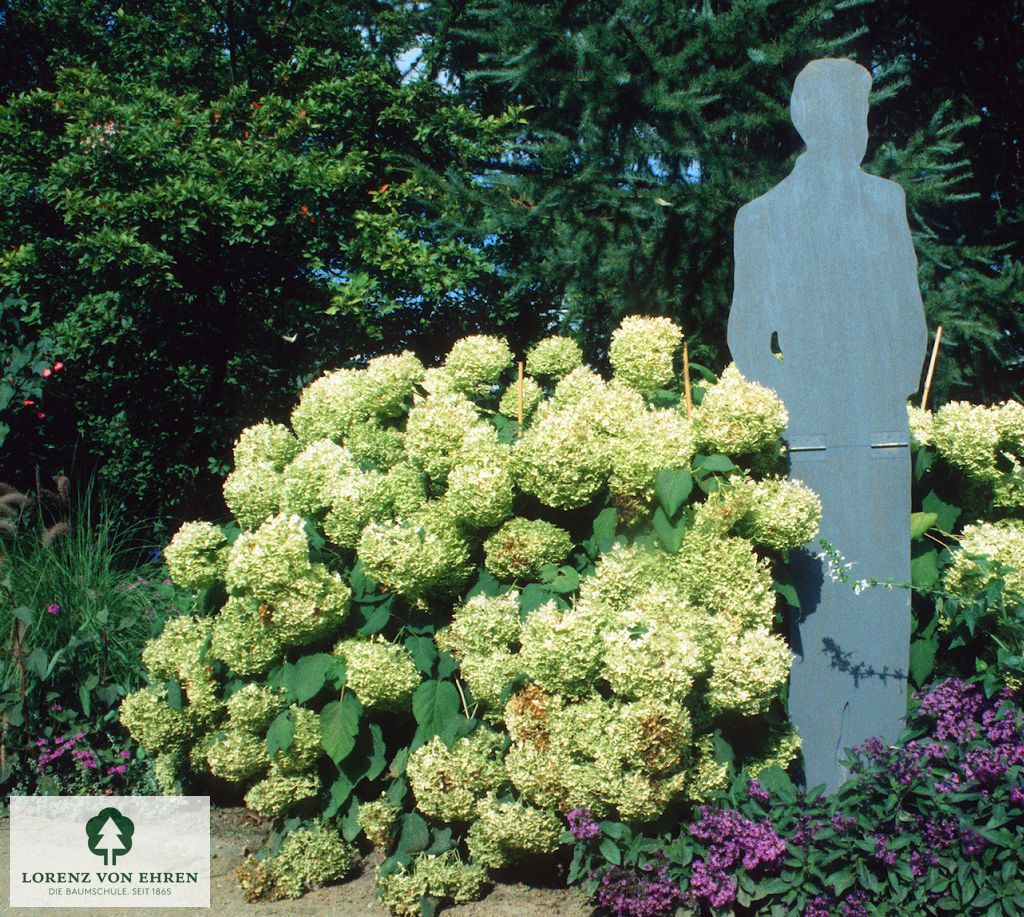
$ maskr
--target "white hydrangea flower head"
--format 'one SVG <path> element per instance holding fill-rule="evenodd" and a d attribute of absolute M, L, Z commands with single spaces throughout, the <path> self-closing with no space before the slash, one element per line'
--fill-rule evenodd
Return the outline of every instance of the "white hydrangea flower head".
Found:
<path fill-rule="evenodd" d="M 479 435 L 485 431 L 492 439 L 496 433 L 483 422 L 475 406 L 462 395 L 443 394 L 420 399 L 409 412 L 405 434 L 405 444 L 409 459 L 426 472 L 435 484 L 441 484 L 458 461 L 467 435 L 474 431 Z"/>
<path fill-rule="evenodd" d="M 283 646 L 301 646 L 336 635 L 349 614 L 351 590 L 338 573 L 331 572 L 321 563 L 310 567 L 304 577 L 294 581 L 290 589 L 280 592 L 275 600 L 269 603 L 265 613 L 272 634 Z"/>
<path fill-rule="evenodd" d="M 555 812 L 536 808 L 519 802 L 503 802 L 492 798 L 480 803 L 478 819 L 471 825 L 467 838 L 467 845 L 473 861 L 488 869 L 499 869 L 527 855 L 554 853 L 558 848 L 563 827 Z"/>
<path fill-rule="evenodd" d="M 788 678 L 793 656 L 784 639 L 766 629 L 747 630 L 740 635 L 727 640 L 713 663 L 709 687 L 709 702 L 713 710 L 733 711 L 746 716 L 752 716 L 766 711 Z"/>
<path fill-rule="evenodd" d="M 559 381 L 555 387 L 550 403 L 551 409 L 556 410 L 572 407 L 582 404 L 597 404 L 603 396 L 607 386 L 603 379 L 592 370 L 584 366 L 579 366 Z"/>
<path fill-rule="evenodd" d="M 371 466 L 376 469 L 386 471 L 405 458 L 404 434 L 391 426 L 384 426 L 374 420 L 353 423 L 342 442 L 356 461 L 365 466 Z"/>
<path fill-rule="evenodd" d="M 997 575 L 993 569 L 984 569 L 970 555 L 982 555 L 1004 568 L 1003 577 L 1007 591 L 1018 596 L 1024 596 L 1024 521 L 1007 519 L 994 522 L 984 522 L 965 526 L 960 537 L 960 550 L 954 553 L 952 562 L 945 572 L 944 579 L 945 586 L 952 594 L 967 599 L 975 598 Z"/>
<path fill-rule="evenodd" d="M 308 540 L 303 519 L 296 515 L 279 514 L 266 519 L 255 532 L 244 532 L 239 535 L 230 551 L 225 576 L 228 591 L 233 594 L 249 594 L 262 601 L 272 601 L 285 592 L 297 581 L 308 575 L 310 569 Z"/>
<path fill-rule="evenodd" d="M 317 517 L 330 506 L 335 487 L 343 477 L 359 472 L 358 465 L 349 451 L 331 440 L 325 439 L 312 442 L 283 470 L 280 485 L 280 503 L 285 512 L 309 518 Z"/>
<path fill-rule="evenodd" d="M 236 467 L 225 479 L 223 486 L 223 494 L 226 505 L 241 528 L 251 530 L 259 526 L 270 516 L 279 511 L 281 499 L 281 475 L 268 463 L 253 463 Z"/>
<path fill-rule="evenodd" d="M 595 610 L 581 606 L 563 611 L 551 600 L 531 613 L 522 628 L 519 661 L 522 668 L 529 678 L 547 692 L 578 698 L 590 691 L 599 672 L 604 645 L 602 635 L 608 619 L 600 609 Z"/>
<path fill-rule="evenodd" d="M 389 913 L 406 917 L 418 917 L 421 913 L 421 900 L 425 894 L 437 899 L 447 899 L 459 904 L 477 900 L 481 895 L 487 879 L 486 869 L 476 864 L 459 861 L 456 849 L 450 849 L 438 855 L 423 853 L 416 856 L 409 871 L 403 866 L 385 876 L 378 871 L 376 888 L 378 897 Z"/>
<path fill-rule="evenodd" d="M 195 726 L 185 712 L 176 710 L 167 702 L 167 689 L 151 686 L 129 694 L 122 703 L 119 712 L 119 719 L 135 740 L 150 754 L 180 752 L 195 735 Z"/>
<path fill-rule="evenodd" d="M 728 766 L 724 763 L 718 762 L 715 758 L 712 736 L 708 735 L 698 739 L 694 763 L 689 772 L 689 777 L 686 787 L 686 795 L 689 800 L 695 803 L 705 802 L 715 792 L 726 788 L 728 784 Z"/>
<path fill-rule="evenodd" d="M 228 554 L 227 542 L 220 528 L 208 522 L 186 522 L 179 529 L 163 552 L 170 578 L 182 589 L 199 590 L 208 588 L 223 578 Z"/>
<path fill-rule="evenodd" d="M 180 776 L 183 765 L 181 753 L 174 752 L 155 755 L 153 766 L 153 776 L 161 795 L 172 796 L 183 796 L 180 780 Z"/>
<path fill-rule="evenodd" d="M 301 394 L 300 399 L 291 416 L 291 424 L 301 447 L 322 439 L 341 440 L 354 420 L 365 418 L 366 412 L 363 402 L 363 373 L 350 369 L 340 369 L 326 373 L 306 387 Z"/>
<path fill-rule="evenodd" d="M 633 316 L 625 318 L 612 335 L 609 351 L 609 359 L 617 380 L 644 394 L 649 394 L 670 384 L 675 378 L 674 360 L 682 345 L 682 329 L 669 319 Z"/>
<path fill-rule="evenodd" d="M 513 580 L 537 577 L 545 564 L 559 564 L 567 557 L 573 546 L 571 536 L 564 529 L 543 520 L 533 520 L 517 517 L 507 521 L 484 541 L 486 567 L 500 579 Z"/>
<path fill-rule="evenodd" d="M 210 772 L 215 776 L 233 782 L 241 782 L 265 772 L 270 763 L 263 737 L 234 730 L 229 730 L 206 748 L 205 753 Z"/>
<path fill-rule="evenodd" d="M 209 619 L 183 615 L 167 619 L 160 635 L 146 642 L 141 655 L 143 663 L 151 679 L 163 681 L 173 678 L 181 678 L 201 664 L 204 649 L 211 627 Z"/>
<path fill-rule="evenodd" d="M 448 822 L 464 822 L 474 820 L 478 802 L 492 793 L 501 793 L 508 786 L 508 776 L 500 756 L 504 739 L 500 734 L 481 726 L 468 736 L 458 738 L 448 749 L 438 736 L 409 755 L 406 772 L 419 810 L 429 817 Z"/>
<path fill-rule="evenodd" d="M 355 548 L 363 530 L 370 521 L 387 518 L 391 507 L 386 477 L 378 472 L 354 470 L 336 479 L 331 484 L 327 496 L 330 508 L 323 522 L 323 533 L 331 543 L 341 548 L 349 550 Z"/>
<path fill-rule="evenodd" d="M 445 498 L 450 513 L 457 522 L 471 529 L 491 528 L 499 524 L 512 514 L 514 490 L 510 447 L 495 443 L 485 454 L 477 455 L 465 462 L 455 465 L 448 476 L 448 488 Z"/>
<path fill-rule="evenodd" d="M 467 395 L 486 393 L 512 365 L 513 357 L 507 343 L 504 339 L 486 335 L 472 335 L 457 341 L 447 356 L 444 367 L 455 388 Z"/>
<path fill-rule="evenodd" d="M 546 412 L 513 445 L 513 472 L 520 489 L 535 496 L 545 505 L 561 509 L 574 509 L 587 505 L 605 484 L 611 469 L 608 439 L 596 431 L 585 412 L 575 407 L 562 410 Z"/>
<path fill-rule="evenodd" d="M 482 709 L 483 718 L 488 721 L 500 721 L 500 716 L 503 698 L 507 689 L 520 673 L 521 669 L 518 655 L 504 649 L 499 649 L 488 653 L 473 653 L 463 657 L 460 663 L 460 671 L 462 679 L 471 691 L 473 699 Z"/>
<path fill-rule="evenodd" d="M 387 510 L 391 515 L 399 517 L 408 517 L 422 511 L 428 500 L 427 483 L 424 473 L 411 463 L 403 461 L 389 469 L 383 480 L 383 495 Z"/>
<path fill-rule="evenodd" d="M 821 518 L 821 502 L 817 495 L 808 487 L 799 481 L 782 478 L 769 478 L 753 484 L 750 491 L 751 501 L 749 511 L 743 519 L 740 532 L 753 542 L 778 551 L 793 549 L 812 541 L 817 537 Z"/>
<path fill-rule="evenodd" d="M 426 370 L 418 358 L 408 350 L 398 355 L 384 355 L 371 359 L 360 380 L 360 400 L 364 409 L 381 418 L 397 417 L 404 413 L 417 385 L 423 382 Z"/>
<path fill-rule="evenodd" d="M 943 406 L 934 414 L 932 436 L 936 449 L 943 458 L 970 478 L 977 481 L 992 484 L 998 479 L 997 456 L 1001 434 L 998 409 L 982 405 L 974 405 L 966 402 L 954 401 Z"/>
<path fill-rule="evenodd" d="M 235 692 L 227 699 L 226 703 L 231 729 L 235 731 L 263 735 L 267 728 L 283 707 L 283 693 L 280 689 L 252 683 L 248 683 Z"/>
<path fill-rule="evenodd" d="M 362 532 L 358 547 L 358 554 L 369 576 L 380 584 L 383 589 L 400 594 L 413 602 L 433 591 L 451 592 L 461 587 L 471 572 L 469 546 L 449 518 L 432 512 L 432 505 L 428 504 L 421 513 L 405 521 L 371 522 Z"/>
<path fill-rule="evenodd" d="M 481 593 L 474 596 L 456 607 L 451 624 L 437 635 L 437 643 L 460 660 L 471 654 L 489 653 L 499 649 L 509 649 L 519 641 L 521 629 L 519 610 L 519 591 L 512 590 L 501 595 L 491 596 Z"/>
<path fill-rule="evenodd" d="M 785 724 L 771 730 L 764 747 L 760 749 L 753 760 L 749 761 L 747 765 L 751 777 L 756 778 L 763 771 L 770 767 L 776 766 L 785 769 L 797 759 L 801 746 L 801 740 L 793 724 Z"/>
<path fill-rule="evenodd" d="M 375 847 L 385 852 L 390 846 L 395 836 L 398 818 L 402 809 L 383 796 L 375 800 L 360 803 L 358 810 L 358 819 L 359 825 L 367 839 Z"/>
<path fill-rule="evenodd" d="M 357 849 L 342 838 L 335 827 L 319 823 L 311 827 L 303 827 L 292 831 L 285 838 L 277 855 L 272 858 L 270 866 L 276 897 L 292 899 L 299 898 L 308 891 L 343 879 L 355 869 L 359 859 Z"/>
<path fill-rule="evenodd" d="M 268 776 L 256 784 L 246 793 L 244 801 L 247 807 L 257 814 L 270 818 L 279 817 L 306 800 L 318 796 L 322 784 L 316 772 L 294 776 L 286 775 L 272 767 Z"/>
<path fill-rule="evenodd" d="M 528 422 L 544 399 L 544 392 L 536 380 L 530 377 L 525 377 L 523 383 L 523 414 L 524 422 Z M 519 396 L 518 383 L 512 383 L 505 390 L 500 400 L 498 409 L 501 414 L 512 419 L 518 418 Z"/>
<path fill-rule="evenodd" d="M 635 414 L 631 422 L 610 444 L 611 468 L 609 487 L 613 494 L 624 497 L 636 496 L 647 502 L 653 496 L 655 478 L 660 470 L 675 468 L 688 468 L 695 451 L 695 440 L 691 423 L 676 411 L 644 409 L 641 413 Z"/>
<path fill-rule="evenodd" d="M 526 370 L 530 375 L 558 381 L 582 365 L 583 355 L 580 346 L 571 338 L 557 335 L 543 339 L 528 350 L 526 357 Z"/>
<path fill-rule="evenodd" d="M 231 671 L 243 676 L 251 676 L 263 674 L 281 657 L 281 644 L 269 625 L 269 608 L 264 606 L 265 621 L 261 620 L 260 603 L 251 597 L 230 596 L 213 622 L 208 657 L 225 663 Z"/>
<path fill-rule="evenodd" d="M 774 391 L 744 378 L 734 364 L 730 364 L 723 372 L 717 383 L 708 388 L 701 403 L 694 412 L 693 423 L 699 446 L 707 450 L 730 455 L 752 455 L 766 451 L 777 445 L 788 423 L 788 415 L 783 404 Z"/>
<path fill-rule="evenodd" d="M 929 446 L 933 441 L 934 416 L 931 411 L 925 410 L 908 403 L 907 410 L 911 441 L 912 446 L 916 447 Z"/>
<path fill-rule="evenodd" d="M 422 679 L 411 654 L 405 647 L 389 642 L 378 636 L 372 639 L 355 638 L 344 640 L 336 645 L 333 652 L 346 662 L 346 684 L 364 706 L 386 711 L 399 712 L 408 711 L 411 707 L 412 696 Z"/>
<path fill-rule="evenodd" d="M 281 472 L 299 451 L 298 441 L 288 428 L 280 424 L 265 421 L 244 429 L 234 444 L 233 456 L 236 468 L 247 465 L 269 465 L 277 472 Z"/>

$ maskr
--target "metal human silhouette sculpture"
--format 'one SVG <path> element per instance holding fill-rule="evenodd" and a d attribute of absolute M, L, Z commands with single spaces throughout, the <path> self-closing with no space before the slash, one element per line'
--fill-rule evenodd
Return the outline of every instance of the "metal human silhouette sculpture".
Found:
<path fill-rule="evenodd" d="M 791 99 L 791 117 L 807 147 L 787 179 L 740 210 L 735 222 L 735 285 L 727 338 L 734 360 L 745 377 L 776 389 L 791 417 L 787 433 L 791 475 L 819 493 L 823 507 L 821 535 L 852 564 L 849 577 L 903 583 L 910 580 L 909 524 L 911 479 L 906 398 L 918 389 L 927 335 L 902 187 L 866 173 L 859 168 L 866 149 L 870 74 L 849 60 L 815 60 L 797 76 Z M 790 715 L 801 735 L 806 784 L 834 789 L 847 777 L 841 763 L 845 750 L 874 735 L 891 742 L 902 728 L 905 713 L 910 626 L 909 595 L 905 589 L 856 589 L 829 576 L 830 565 L 817 546 L 806 546 L 793 558 L 800 609 L 791 628 L 795 658 L 789 693 Z"/>

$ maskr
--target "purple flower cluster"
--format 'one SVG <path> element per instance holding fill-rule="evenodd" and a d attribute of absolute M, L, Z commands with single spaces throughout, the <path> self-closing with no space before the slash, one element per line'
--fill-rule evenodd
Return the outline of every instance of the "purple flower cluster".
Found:
<path fill-rule="evenodd" d="M 975 738 L 978 732 L 977 723 L 985 704 L 985 697 L 981 687 L 953 678 L 948 678 L 923 695 L 919 695 L 921 715 L 933 717 L 935 721 L 934 733 L 936 738 L 962 743 Z"/>
<path fill-rule="evenodd" d="M 677 884 L 668 877 L 667 865 L 660 866 L 656 873 L 654 864 L 648 864 L 636 872 L 614 867 L 603 874 L 595 899 L 599 906 L 608 910 L 618 917 L 657 917 L 672 913 L 683 900 L 683 896 Z"/>
<path fill-rule="evenodd" d="M 51 763 L 61 758 L 69 752 L 81 768 L 93 769 L 98 766 L 94 752 L 87 746 L 83 748 L 75 747 L 85 736 L 85 732 L 79 732 L 73 735 L 55 741 L 52 747 L 47 739 L 43 738 L 36 741 L 35 746 L 40 750 L 37 764 L 41 772 Z"/>
<path fill-rule="evenodd" d="M 764 805 L 770 801 L 770 793 L 764 789 L 756 779 L 751 779 L 748 784 L 747 791 L 750 798 Z"/>
<path fill-rule="evenodd" d="M 772 873 L 780 868 L 786 852 L 786 842 L 775 831 L 769 822 L 754 822 L 732 811 L 718 811 L 702 805 L 699 820 L 689 827 L 689 834 L 707 846 L 707 859 L 694 861 L 689 893 L 695 898 L 707 901 L 712 907 L 720 908 L 732 903 L 736 897 L 736 884 L 729 872 L 740 866 L 753 875 Z"/>
<path fill-rule="evenodd" d="M 589 809 L 585 808 L 577 808 L 569 811 L 566 815 L 569 831 L 576 840 L 581 841 L 595 839 L 601 834 L 598 822 L 593 817 Z"/>

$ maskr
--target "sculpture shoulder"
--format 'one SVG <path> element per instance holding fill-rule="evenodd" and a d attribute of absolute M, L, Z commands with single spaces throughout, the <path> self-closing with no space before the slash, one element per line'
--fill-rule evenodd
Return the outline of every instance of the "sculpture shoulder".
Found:
<path fill-rule="evenodd" d="M 790 208 L 793 195 L 790 176 L 785 179 L 765 193 L 741 207 L 737 214 L 736 221 L 737 230 L 760 223 L 777 219 L 779 214 L 786 212 Z"/>
<path fill-rule="evenodd" d="M 897 182 L 864 172 L 869 188 L 889 205 L 902 207 L 906 207 L 906 196 L 903 187 Z"/>

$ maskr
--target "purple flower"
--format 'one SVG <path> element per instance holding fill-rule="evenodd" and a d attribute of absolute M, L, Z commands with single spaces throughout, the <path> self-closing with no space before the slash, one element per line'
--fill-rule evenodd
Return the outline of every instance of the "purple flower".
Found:
<path fill-rule="evenodd" d="M 767 804 L 770 800 L 770 793 L 764 789 L 756 779 L 751 779 L 748 784 L 747 791 L 750 798 L 762 804 Z"/>
<path fill-rule="evenodd" d="M 47 612 L 54 615 L 59 614 L 61 610 L 61 606 L 57 603 L 53 603 L 47 606 Z"/>
<path fill-rule="evenodd" d="M 845 817 L 838 813 L 833 815 L 830 821 L 832 826 L 837 833 L 844 834 L 856 825 L 857 821 L 856 817 Z"/>
<path fill-rule="evenodd" d="M 567 813 L 566 818 L 570 832 L 576 840 L 592 840 L 601 834 L 598 822 L 594 819 L 589 809 L 585 808 L 576 808 Z"/>
<path fill-rule="evenodd" d="M 804 912 L 804 917 L 830 917 L 831 913 L 828 899 L 824 896 L 819 895 L 812 899 L 808 904 Z"/>
<path fill-rule="evenodd" d="M 1024 809 L 1024 788 L 1015 786 L 1010 789 L 1010 803 Z"/>
<path fill-rule="evenodd" d="M 973 856 L 981 852 L 987 844 L 986 839 L 973 830 L 967 829 L 963 829 L 960 834 L 961 847 L 965 856 Z"/>
<path fill-rule="evenodd" d="M 59 704 L 54 704 L 51 708 L 51 712 L 62 712 L 64 708 Z"/>
<path fill-rule="evenodd" d="M 935 736 L 940 739 L 947 739 L 962 743 L 974 738 L 978 732 L 978 720 L 985 704 L 984 694 L 979 686 L 967 683 L 957 678 L 948 678 L 925 694 L 920 696 L 920 714 L 935 717 Z"/>
<path fill-rule="evenodd" d="M 131 758 L 132 754 L 129 749 L 122 749 L 119 753 L 119 757 L 126 759 Z"/>
<path fill-rule="evenodd" d="M 736 899 L 737 886 L 735 880 L 720 869 L 716 869 L 707 863 L 697 860 L 693 865 L 689 889 L 692 896 L 706 901 L 715 909 L 723 908 L 733 903 Z"/>
<path fill-rule="evenodd" d="M 868 898 L 868 893 L 862 890 L 858 890 L 850 893 L 843 901 L 841 907 L 841 914 L 845 917 L 868 917 L 868 911 L 866 905 Z"/>
<path fill-rule="evenodd" d="M 667 876 L 667 867 L 663 865 L 654 876 L 644 876 L 614 866 L 603 875 L 596 896 L 597 903 L 619 917 L 656 917 L 673 913 L 683 897 L 679 887 Z"/>
<path fill-rule="evenodd" d="M 125 774 L 128 768 L 124 765 L 117 766 L 112 766 L 108 768 L 108 775 L 121 774 Z"/>

